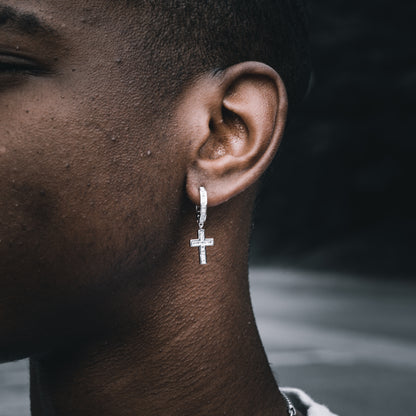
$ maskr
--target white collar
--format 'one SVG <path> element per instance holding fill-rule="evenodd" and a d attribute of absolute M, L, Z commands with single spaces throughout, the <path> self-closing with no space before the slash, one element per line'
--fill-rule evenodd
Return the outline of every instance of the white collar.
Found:
<path fill-rule="evenodd" d="M 338 416 L 333 413 L 325 406 L 317 403 L 309 396 L 303 391 L 299 389 L 286 387 L 281 389 L 289 398 L 292 402 L 296 409 L 298 409 L 306 416 Z"/>

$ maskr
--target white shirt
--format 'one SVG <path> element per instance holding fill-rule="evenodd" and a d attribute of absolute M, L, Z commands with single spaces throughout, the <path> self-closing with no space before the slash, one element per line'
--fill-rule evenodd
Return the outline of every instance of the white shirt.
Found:
<path fill-rule="evenodd" d="M 338 416 L 333 413 L 325 406 L 317 403 L 310 397 L 306 393 L 299 389 L 286 387 L 281 389 L 288 397 L 292 402 L 296 409 L 306 416 Z"/>

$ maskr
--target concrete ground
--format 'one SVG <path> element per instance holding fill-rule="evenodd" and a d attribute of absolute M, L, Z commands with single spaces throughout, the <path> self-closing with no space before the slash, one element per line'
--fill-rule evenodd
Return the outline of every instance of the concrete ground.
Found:
<path fill-rule="evenodd" d="M 359 415 L 374 416 L 399 414 L 416 415 L 416 396 L 413 391 L 416 385 L 416 285 L 408 281 L 367 279 L 273 268 L 251 270 L 252 296 L 258 324 L 270 361 L 281 386 L 295 386 L 304 389 L 318 401 L 327 404 L 331 409 L 342 416 L 354 416 Z M 27 361 L 0 365 L 0 416 L 29 416 Z"/>
<path fill-rule="evenodd" d="M 370 416 L 405 414 L 416 415 L 416 398 L 414 391 L 416 384 L 416 285 L 407 281 L 367 279 L 285 270 L 255 269 L 251 275 L 253 301 L 259 328 L 270 360 L 280 385 L 292 385 L 304 389 L 318 401 L 325 403 L 335 412 L 345 416 L 365 415 Z"/>

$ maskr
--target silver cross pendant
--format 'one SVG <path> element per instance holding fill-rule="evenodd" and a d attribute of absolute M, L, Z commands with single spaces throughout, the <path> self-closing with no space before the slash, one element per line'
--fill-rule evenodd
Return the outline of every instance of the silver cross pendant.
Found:
<path fill-rule="evenodd" d="M 206 247 L 210 246 L 214 246 L 214 238 L 205 238 L 204 224 L 206 220 L 207 216 L 207 205 L 208 201 L 206 189 L 201 186 L 200 189 L 200 207 L 197 206 L 197 217 L 199 229 L 198 232 L 198 239 L 194 239 L 190 240 L 190 247 L 198 247 L 199 249 L 200 264 L 203 265 L 207 264 L 206 257 Z"/>
<path fill-rule="evenodd" d="M 198 230 L 198 239 L 194 239 L 190 240 L 190 246 L 193 247 L 198 247 L 199 249 L 200 264 L 203 265 L 207 264 L 206 255 L 206 247 L 210 246 L 214 246 L 214 239 L 212 238 L 205 238 L 205 230 L 201 228 L 201 229 Z"/>

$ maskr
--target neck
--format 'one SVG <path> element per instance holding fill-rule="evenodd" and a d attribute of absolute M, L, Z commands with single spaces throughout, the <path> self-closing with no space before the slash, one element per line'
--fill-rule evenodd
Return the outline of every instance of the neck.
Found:
<path fill-rule="evenodd" d="M 286 407 L 278 391 L 260 340 L 252 311 L 248 286 L 247 255 L 241 255 L 241 247 L 223 244 L 218 236 L 237 233 L 235 241 L 242 238 L 238 224 L 233 224 L 228 231 L 214 226 L 207 228 L 208 237 L 215 237 L 215 246 L 208 251 L 208 266 L 198 265 L 198 250 L 194 249 L 180 262 L 167 264 L 155 273 L 152 282 L 117 308 L 118 322 L 124 314 L 122 325 L 114 326 L 105 336 L 86 342 L 80 342 L 69 350 L 56 352 L 31 361 L 31 390 L 32 412 L 33 416 L 102 415 L 113 416 L 132 415 L 216 415 L 223 414 L 283 416 L 287 414 Z M 195 226 L 191 229 L 187 227 L 181 238 L 185 244 L 196 232 Z M 248 229 L 242 239 L 248 241 Z"/>

